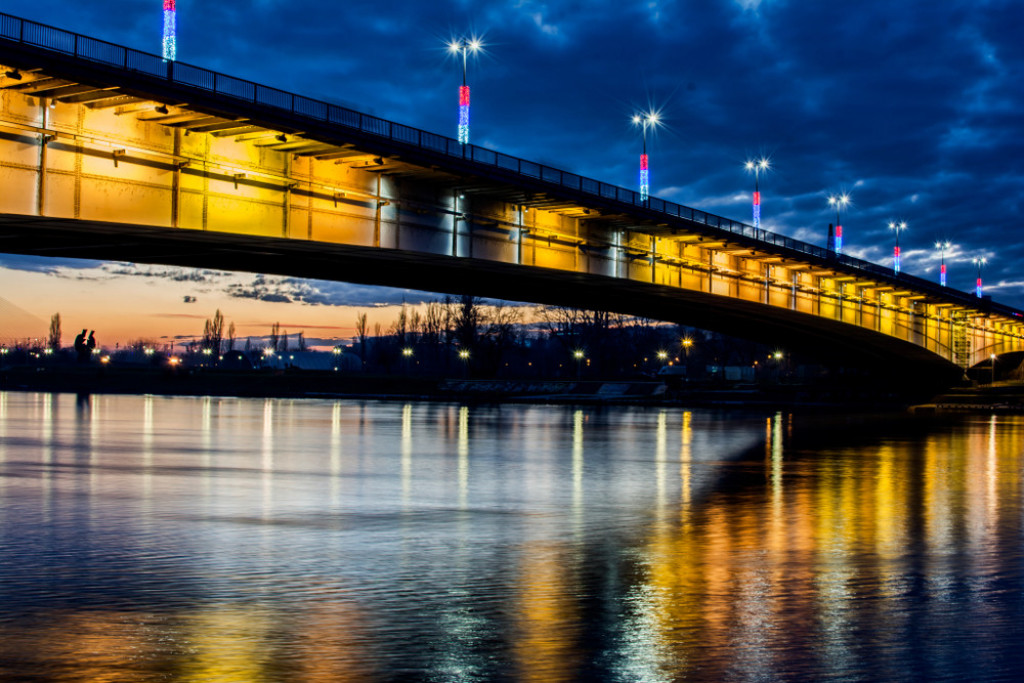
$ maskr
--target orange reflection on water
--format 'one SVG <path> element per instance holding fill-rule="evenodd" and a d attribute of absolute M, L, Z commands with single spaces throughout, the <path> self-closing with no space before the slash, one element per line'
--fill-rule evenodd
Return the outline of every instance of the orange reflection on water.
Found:
<path fill-rule="evenodd" d="M 524 548 L 523 559 L 517 573 L 518 578 L 516 594 L 512 606 L 514 617 L 513 649 L 517 680 L 545 682 L 572 681 L 580 663 L 579 634 L 579 606 L 572 591 L 573 574 L 567 549 L 560 544 L 536 543 Z"/>
<path fill-rule="evenodd" d="M 659 671 L 668 679 L 698 668 L 703 679 L 757 676 L 778 670 L 777 652 L 796 651 L 818 652 L 841 668 L 858 645 L 857 629 L 905 629 L 911 613 L 901 606 L 922 541 L 933 569 L 933 590 L 943 591 L 942 558 L 964 553 L 976 563 L 998 563 L 998 548 L 1020 519 L 1023 419 L 1002 417 L 997 430 L 987 420 L 964 432 L 933 430 L 927 434 L 841 448 L 785 450 L 779 438 L 782 415 L 766 420 L 764 484 L 710 497 L 675 525 L 652 523 L 641 554 L 645 558 L 643 594 L 653 595 Z M 1000 519 L 1011 508 L 1013 520 Z"/>

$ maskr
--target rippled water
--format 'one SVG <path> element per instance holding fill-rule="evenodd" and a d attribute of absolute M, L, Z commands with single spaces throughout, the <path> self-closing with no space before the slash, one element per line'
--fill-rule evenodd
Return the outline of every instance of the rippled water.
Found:
<path fill-rule="evenodd" d="M 1024 420 L 1018 417 L 880 418 L 708 412 L 636 407 L 466 406 L 430 403 L 0 394 L 0 679 L 81 681 L 676 680 L 1015 680 L 1024 668 L 1024 498 Z"/>

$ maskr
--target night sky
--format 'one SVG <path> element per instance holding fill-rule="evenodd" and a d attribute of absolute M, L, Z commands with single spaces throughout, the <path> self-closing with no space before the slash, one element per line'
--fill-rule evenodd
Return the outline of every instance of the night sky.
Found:
<path fill-rule="evenodd" d="M 824 246 L 828 224 L 836 219 L 826 197 L 845 189 L 854 202 L 844 216 L 844 252 L 890 266 L 894 239 L 887 223 L 904 219 L 909 227 L 901 236 L 905 271 L 937 280 L 937 240 L 951 240 L 949 285 L 970 291 L 975 283 L 974 257 L 986 256 L 985 288 L 996 300 L 1024 308 L 1024 278 L 1019 274 L 1024 154 L 1024 39 L 1024 8 L 1018 0 L 863 0 L 853 3 L 752 0 L 651 0 L 644 2 L 449 1 L 177 0 L 178 59 L 455 137 L 460 68 L 445 50 L 445 41 L 464 34 L 482 37 L 487 51 L 470 64 L 473 143 L 627 187 L 636 187 L 640 136 L 630 116 L 649 107 L 660 111 L 665 124 L 649 143 L 652 195 L 748 222 L 753 178 L 742 169 L 745 159 L 766 155 L 773 169 L 761 178 L 763 227 Z M 2 11 L 155 53 L 160 52 L 162 0 L 5 0 Z M 408 292 L 271 278 L 262 280 L 265 295 L 311 304 L 380 303 L 411 297 Z M 0 257 L 5 269 L 46 270 L 59 279 L 78 268 L 130 280 L 137 269 L 90 263 L 49 264 L 24 258 Z M 256 296 L 255 278 L 193 276 L 227 297 Z"/>

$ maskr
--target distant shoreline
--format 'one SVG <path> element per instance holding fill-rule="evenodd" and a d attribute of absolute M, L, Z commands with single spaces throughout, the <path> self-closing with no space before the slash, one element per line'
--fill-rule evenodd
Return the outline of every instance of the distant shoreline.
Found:
<path fill-rule="evenodd" d="M 734 409 L 849 409 L 890 412 L 910 409 L 916 412 L 1024 412 L 1024 385 L 991 397 L 980 389 L 962 389 L 937 397 L 912 397 L 888 394 L 864 385 L 842 386 L 787 384 L 764 385 L 681 385 L 673 390 L 660 381 L 648 380 L 503 379 L 487 380 L 289 370 L 236 370 L 140 367 L 117 368 L 91 365 L 49 367 L 15 366 L 0 368 L 0 391 L 28 391 L 58 393 L 236 397 L 245 398 L 290 398 L 406 401 L 410 400 L 488 403 L 537 403 L 556 404 L 677 406 Z"/>

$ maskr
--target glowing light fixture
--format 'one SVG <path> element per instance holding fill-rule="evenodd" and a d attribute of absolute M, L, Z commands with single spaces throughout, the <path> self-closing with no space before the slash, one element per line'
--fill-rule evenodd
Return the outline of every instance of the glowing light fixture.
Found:
<path fill-rule="evenodd" d="M 835 240 L 835 251 L 838 255 L 842 253 L 842 230 L 840 213 L 842 209 L 846 208 L 850 201 L 850 196 L 843 192 L 842 194 L 829 196 L 828 201 L 830 205 L 835 207 L 836 211 Z"/>
<path fill-rule="evenodd" d="M 176 59 L 176 13 L 175 0 L 163 0 L 163 30 L 162 53 L 164 61 L 172 61 Z"/>
<path fill-rule="evenodd" d="M 947 241 L 936 242 L 935 247 L 940 250 L 940 286 L 945 287 L 947 283 L 947 272 L 946 265 L 944 260 L 945 252 L 951 248 L 952 246 L 951 242 Z"/>
<path fill-rule="evenodd" d="M 659 116 L 657 112 L 652 111 L 641 114 L 635 114 L 632 119 L 633 124 L 641 126 L 642 132 L 642 153 L 640 159 L 640 175 L 639 179 L 640 199 L 642 203 L 646 204 L 649 199 L 649 161 L 646 146 L 647 131 L 649 126 L 654 128 L 659 122 Z"/>
<path fill-rule="evenodd" d="M 463 37 L 451 41 L 448 45 L 449 50 L 452 54 L 461 55 L 462 61 L 462 84 L 459 89 L 458 141 L 464 145 L 469 143 L 470 111 L 470 89 L 467 83 L 467 72 L 468 54 L 480 51 L 484 44 L 477 38 L 467 38 Z"/>
<path fill-rule="evenodd" d="M 894 252 L 894 272 L 897 276 L 901 270 L 901 259 L 899 239 L 899 235 L 901 231 L 906 229 L 907 225 L 905 221 L 891 221 L 888 227 L 896 232 L 896 242 Z"/>
<path fill-rule="evenodd" d="M 982 267 L 987 263 L 987 259 L 984 257 L 976 257 L 971 260 L 977 267 L 976 295 L 979 299 L 983 296 L 982 273 Z"/>
<path fill-rule="evenodd" d="M 752 204 L 753 210 L 753 226 L 758 229 L 760 225 L 760 211 L 761 205 L 759 187 L 759 176 L 760 172 L 769 170 L 770 166 L 770 161 L 764 157 L 759 158 L 761 159 L 749 160 L 745 163 L 745 169 L 754 174 L 755 182 Z"/>

